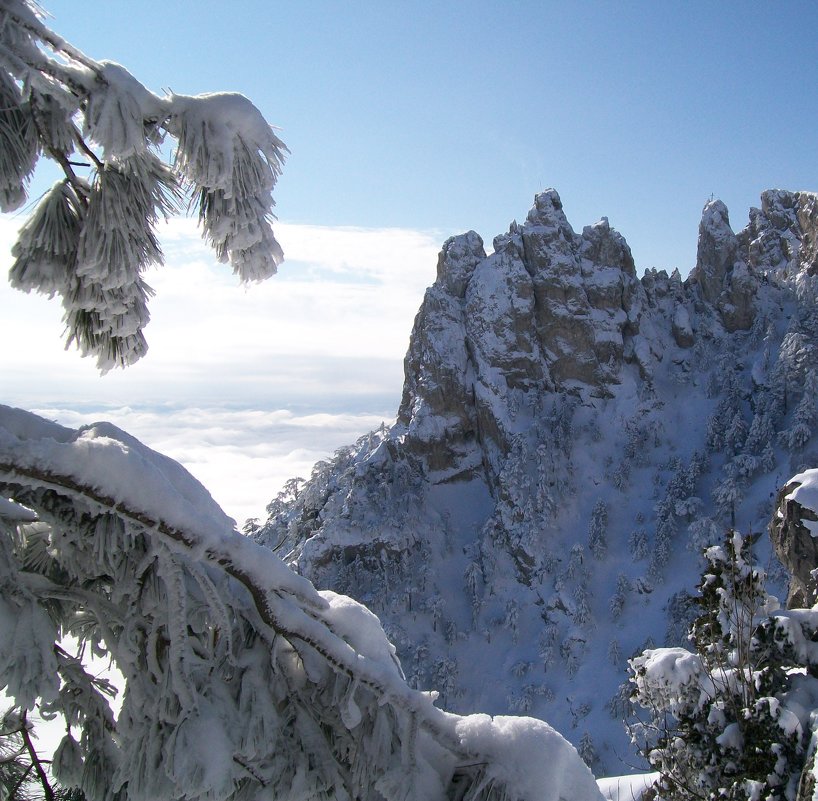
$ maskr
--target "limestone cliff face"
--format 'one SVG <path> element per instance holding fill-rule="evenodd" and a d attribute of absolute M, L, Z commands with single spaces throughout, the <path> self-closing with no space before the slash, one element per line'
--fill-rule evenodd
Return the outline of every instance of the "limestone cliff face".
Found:
<path fill-rule="evenodd" d="M 815 193 L 769 190 L 762 193 L 760 208 L 751 208 L 749 224 L 738 236 L 745 258 L 752 269 L 768 269 L 772 267 L 782 270 L 795 268 L 814 276 L 818 267 L 818 197 Z"/>
<path fill-rule="evenodd" d="M 402 400 L 398 414 L 399 423 L 411 428 L 408 447 L 411 452 L 423 457 L 429 470 L 436 472 L 457 471 L 452 477 L 466 477 L 479 465 L 480 460 L 474 449 L 477 430 L 477 415 L 475 410 L 471 356 L 468 351 L 465 309 L 467 288 L 476 266 L 486 259 L 482 241 L 475 232 L 445 242 L 438 259 L 437 280 L 427 291 L 415 321 L 409 350 L 404 362 L 405 378 Z"/>
<path fill-rule="evenodd" d="M 610 228 L 607 219 L 584 229 L 581 236 L 575 235 L 566 219 L 557 193 L 552 190 L 538 196 L 521 234 L 528 267 L 534 283 L 536 331 L 547 362 L 558 386 L 569 386 L 573 381 L 603 390 L 608 382 L 616 382 L 625 347 L 624 338 L 638 285 L 630 249 L 622 236 Z"/>
<path fill-rule="evenodd" d="M 815 238 L 818 220 L 815 195 L 811 193 L 770 190 L 763 193 L 761 209 L 751 208 L 749 225 L 737 236 L 730 227 L 728 210 L 720 200 L 712 201 L 705 206 L 699 232 L 697 263 L 689 279 L 690 285 L 697 288 L 700 298 L 718 311 L 722 323 L 727 331 L 748 330 L 755 320 L 759 279 L 772 267 L 785 269 L 789 266 L 813 275 L 818 268 Z"/>
<path fill-rule="evenodd" d="M 516 420 L 529 420 L 542 396 L 557 389 L 577 393 L 583 388 L 604 396 L 610 384 L 619 383 L 622 365 L 636 358 L 632 340 L 639 331 L 639 315 L 648 298 L 636 275 L 630 247 L 605 219 L 576 235 L 566 219 L 558 194 L 551 190 L 538 195 L 524 225 L 513 224 L 508 233 L 494 238 L 492 255 L 486 256 L 480 239 L 473 231 L 446 241 L 440 254 L 436 284 L 428 290 L 414 327 L 406 360 L 406 380 L 398 420 L 408 430 L 407 447 L 423 459 L 433 475 L 447 481 L 483 465 L 496 477 L 517 429 Z"/>
<path fill-rule="evenodd" d="M 766 528 L 773 494 L 787 477 L 818 461 L 818 409 L 807 387 L 818 387 L 818 205 L 815 194 L 765 191 L 746 228 L 734 234 L 724 205 L 716 200 L 705 207 L 700 225 L 696 266 L 687 281 L 676 271 L 648 270 L 638 278 L 629 245 L 605 218 L 577 233 L 569 224 L 556 191 L 539 193 L 525 220 L 494 239 L 490 251 L 474 231 L 449 239 L 440 252 L 436 281 L 427 291 L 415 321 L 405 362 L 405 384 L 396 424 L 365 436 L 317 467 L 300 493 L 275 499 L 257 539 L 275 547 L 318 585 L 353 595 L 380 615 L 412 683 L 441 691 L 445 705 L 454 710 L 538 714 L 576 740 L 593 738 L 601 771 L 620 772 L 618 757 L 629 749 L 621 723 L 625 701 L 621 685 L 627 657 L 652 643 L 683 643 L 690 593 L 698 580 L 701 548 L 719 540 L 733 521 L 742 532 Z M 794 552 L 811 544 L 796 525 L 791 534 Z"/>

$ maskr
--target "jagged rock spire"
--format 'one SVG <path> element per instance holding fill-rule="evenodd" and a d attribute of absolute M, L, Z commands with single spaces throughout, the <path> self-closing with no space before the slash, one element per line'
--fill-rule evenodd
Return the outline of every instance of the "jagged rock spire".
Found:
<path fill-rule="evenodd" d="M 689 279 L 690 284 L 697 287 L 703 300 L 718 310 L 723 324 L 728 331 L 745 330 L 750 328 L 755 318 L 756 310 L 755 299 L 758 287 L 758 279 L 740 253 L 740 244 L 730 225 L 727 207 L 719 200 L 713 200 L 705 205 L 700 225 L 696 265 Z"/>

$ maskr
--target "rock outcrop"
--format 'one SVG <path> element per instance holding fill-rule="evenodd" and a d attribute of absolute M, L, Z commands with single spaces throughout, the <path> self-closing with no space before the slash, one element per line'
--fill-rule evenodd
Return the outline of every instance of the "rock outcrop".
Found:
<path fill-rule="evenodd" d="M 818 471 L 811 470 L 794 477 L 778 494 L 775 513 L 770 524 L 770 534 L 776 555 L 791 576 L 786 605 L 790 608 L 812 607 L 818 600 L 818 577 L 815 573 L 818 568 L 818 485 Z"/>
<path fill-rule="evenodd" d="M 650 271 L 639 281 L 628 242 L 604 219 L 576 234 L 568 222 L 556 190 L 539 193 L 524 223 L 493 239 L 493 252 L 487 256 L 475 231 L 447 240 L 439 257 L 437 282 L 429 289 L 416 319 L 405 364 L 406 381 L 397 420 L 406 430 L 405 444 L 409 452 L 423 459 L 432 480 L 449 481 L 487 468 L 496 479 L 516 433 L 515 417 L 524 422 L 537 412 L 539 399 L 551 392 L 608 398 L 634 368 L 642 381 L 649 380 L 668 350 L 694 348 L 697 331 L 710 340 L 720 332 L 750 331 L 759 314 L 759 284 L 790 268 L 812 267 L 814 232 L 818 230 L 814 194 L 774 191 L 763 193 L 761 209 L 752 209 L 750 226 L 737 236 L 730 227 L 727 209 L 719 200 L 706 204 L 699 230 L 697 264 L 684 283 L 678 272 Z"/>
<path fill-rule="evenodd" d="M 740 257 L 740 243 L 730 226 L 727 208 L 721 201 L 716 200 L 707 204 L 704 209 L 699 231 L 697 262 L 689 280 L 691 285 L 698 288 L 701 298 L 712 307 L 718 310 L 721 320 L 728 332 L 750 329 L 755 317 L 755 301 L 758 283 L 745 260 Z"/>

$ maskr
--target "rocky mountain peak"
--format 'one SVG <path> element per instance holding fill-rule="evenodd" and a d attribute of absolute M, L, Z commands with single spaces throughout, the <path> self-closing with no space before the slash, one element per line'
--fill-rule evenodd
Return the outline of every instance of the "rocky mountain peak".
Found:
<path fill-rule="evenodd" d="M 604 218 L 577 234 L 567 220 L 559 194 L 550 188 L 536 196 L 523 224 L 512 223 L 507 233 L 494 237 L 494 252 L 486 255 L 481 238 L 473 231 L 447 240 L 439 256 L 437 281 L 427 292 L 415 322 L 405 363 L 406 380 L 398 420 L 408 431 L 407 447 L 444 481 L 485 469 L 496 476 L 518 432 L 537 411 L 544 393 L 563 392 L 579 397 L 610 397 L 621 384 L 647 385 L 666 356 L 684 365 L 698 340 L 751 329 L 759 317 L 759 286 L 794 270 L 812 270 L 816 262 L 817 207 L 815 194 L 770 190 L 762 194 L 760 209 L 751 210 L 749 225 L 737 235 L 732 229 L 726 205 L 718 199 L 705 204 L 699 229 L 696 265 L 686 282 L 675 272 L 649 270 L 638 280 L 632 253 L 624 237 Z"/>
<path fill-rule="evenodd" d="M 435 467 L 444 481 L 462 473 L 463 464 L 497 471 L 517 430 L 516 415 L 523 409 L 523 420 L 533 414 L 538 398 L 556 387 L 605 394 L 609 383 L 619 383 L 623 363 L 636 357 L 628 341 L 638 330 L 641 311 L 647 296 L 636 278 L 633 258 L 627 242 L 604 218 L 577 235 L 568 222 L 558 193 L 552 189 L 538 194 L 524 224 L 512 223 L 507 233 L 494 238 L 494 253 L 486 256 L 480 236 L 472 232 L 447 240 L 439 256 L 437 280 L 427 292 L 415 323 L 406 360 L 406 382 L 398 420 L 407 427 L 412 451 Z M 474 452 L 464 460 L 465 450 Z"/>
<path fill-rule="evenodd" d="M 807 192 L 791 192 L 777 189 L 762 192 L 760 208 L 750 208 L 749 224 L 738 236 L 747 260 L 752 267 L 764 266 L 782 271 L 795 268 L 810 275 L 818 273 L 818 194 Z"/>
<path fill-rule="evenodd" d="M 590 265 L 591 269 L 596 266 L 605 265 L 618 268 L 628 276 L 636 279 L 636 270 L 631 250 L 623 236 L 613 229 L 610 225 L 607 217 L 603 217 L 600 221 L 583 229 L 580 254 L 586 264 Z"/>
<path fill-rule="evenodd" d="M 718 199 L 705 204 L 699 229 L 696 265 L 690 276 L 691 283 L 699 286 L 703 299 L 714 305 L 718 300 L 724 287 L 725 280 L 732 271 L 738 259 L 739 246 L 738 241 L 730 225 L 727 207 Z"/>
<path fill-rule="evenodd" d="M 540 715 L 577 740 L 592 739 L 603 770 L 621 770 L 617 757 L 628 749 L 621 723 L 628 693 L 620 688 L 626 658 L 653 644 L 682 642 L 691 611 L 690 594 L 700 573 L 700 549 L 721 540 L 727 527 L 755 533 L 766 527 L 775 491 L 788 477 L 818 462 L 818 283 L 816 273 L 817 195 L 776 190 L 764 193 L 746 228 L 734 234 L 725 205 L 713 200 L 703 211 L 696 268 L 685 282 L 679 272 L 650 269 L 638 279 L 630 246 L 605 218 L 575 233 L 554 189 L 538 194 L 526 219 L 495 238 L 491 254 L 474 231 L 450 239 L 442 246 L 436 282 L 428 289 L 415 320 L 405 363 L 405 383 L 396 425 L 368 435 L 319 466 L 298 496 L 275 499 L 259 540 L 290 548 L 289 561 L 316 583 L 352 595 L 372 607 L 384 623 L 412 683 L 440 690 L 448 706 Z M 812 542 L 808 524 L 791 530 L 800 544 Z"/>
<path fill-rule="evenodd" d="M 689 278 L 690 285 L 697 288 L 703 300 L 718 311 L 722 323 L 728 331 L 745 330 L 750 328 L 755 318 L 755 299 L 758 287 L 758 280 L 745 260 L 741 257 L 739 240 L 731 228 L 727 208 L 719 199 L 705 204 L 699 231 L 696 265 Z"/>
<path fill-rule="evenodd" d="M 535 195 L 534 205 L 528 213 L 526 219 L 527 227 L 539 229 L 540 233 L 545 236 L 546 232 L 550 232 L 553 239 L 560 238 L 567 243 L 572 243 L 576 236 L 565 215 L 561 199 L 556 189 L 550 188 Z"/>

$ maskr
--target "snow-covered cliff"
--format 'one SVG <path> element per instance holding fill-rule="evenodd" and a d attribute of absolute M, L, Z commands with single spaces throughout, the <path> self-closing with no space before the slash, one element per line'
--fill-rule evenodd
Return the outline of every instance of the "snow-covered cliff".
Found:
<path fill-rule="evenodd" d="M 316 467 L 307 484 L 292 483 L 269 507 L 270 516 L 256 538 L 276 549 L 319 586 L 353 595 L 379 614 L 411 681 L 441 690 L 448 708 L 537 714 L 572 738 L 598 773 L 621 772 L 630 755 L 621 719 L 628 706 L 621 687 L 626 659 L 652 642 L 674 644 L 683 636 L 702 546 L 717 541 L 731 524 L 746 532 L 765 530 L 776 489 L 793 473 L 818 462 L 816 393 L 818 389 L 818 195 L 804 192 L 765 191 L 746 228 L 735 235 L 721 201 L 706 204 L 700 226 L 697 264 L 688 278 L 650 269 L 639 279 L 627 241 L 604 219 L 576 234 L 555 191 L 539 194 L 524 223 L 495 238 L 490 255 L 474 231 L 448 240 L 440 253 L 436 283 L 428 289 L 416 319 L 406 360 L 404 393 L 395 424 L 366 436 Z"/>

